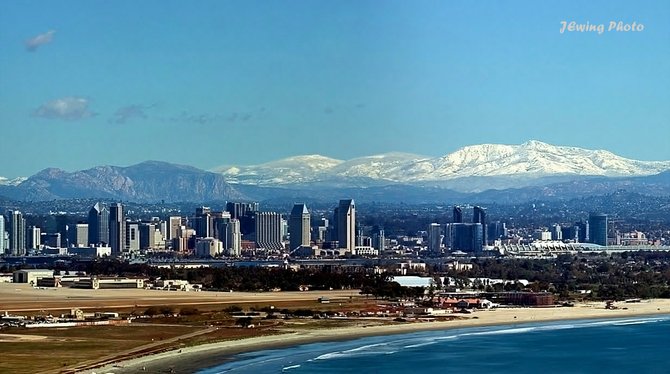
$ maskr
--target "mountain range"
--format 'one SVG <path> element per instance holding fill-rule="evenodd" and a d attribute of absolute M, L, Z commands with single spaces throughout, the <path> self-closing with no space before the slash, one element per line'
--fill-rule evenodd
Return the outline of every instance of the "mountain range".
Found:
<path fill-rule="evenodd" d="M 55 168 L 45 169 L 17 184 L 0 185 L 0 195 L 13 199 L 38 201 L 75 198 L 101 198 L 141 202 L 152 201 L 203 201 L 235 199 L 242 199 L 246 197 L 227 183 L 222 175 L 201 170 L 190 166 L 178 165 L 156 161 L 149 161 L 128 167 L 100 166 L 81 171 L 69 172 Z"/>
<path fill-rule="evenodd" d="M 442 157 L 429 157 L 404 153 L 391 153 L 357 158 L 345 161 L 318 155 L 297 156 L 254 166 L 221 166 L 211 170 L 222 174 L 231 183 L 274 186 L 313 183 L 353 185 L 365 184 L 374 185 L 394 183 L 451 188 L 465 192 L 479 191 L 491 188 L 505 188 L 513 186 L 544 184 L 548 178 L 554 181 L 567 180 L 575 176 L 633 177 L 657 174 L 670 168 L 670 161 L 640 161 L 624 158 L 603 150 L 590 150 L 574 147 L 556 146 L 537 141 L 531 141 L 518 145 L 483 144 L 465 147 Z M 478 178 L 484 178 L 485 183 L 478 183 Z"/>
<path fill-rule="evenodd" d="M 391 201 L 424 202 L 475 199 L 479 201 L 516 202 L 535 199 L 551 199 L 609 193 L 621 189 L 653 195 L 670 195 L 670 161 L 640 161 L 623 158 L 608 151 L 549 145 L 538 141 L 530 141 L 519 145 L 485 144 L 465 147 L 443 157 L 430 157 L 404 153 L 391 153 L 357 158 L 345 161 L 318 155 L 297 156 L 253 166 L 222 166 L 209 171 L 157 161 L 148 161 L 127 167 L 99 166 L 85 170 L 70 172 L 54 168 L 45 169 L 30 177 L 12 179 L 0 178 L 0 195 L 10 199 L 36 201 L 76 198 L 99 198 L 141 202 L 171 201 L 280 200 L 292 201 L 335 200 L 341 197 L 351 197 L 365 201 Z"/>

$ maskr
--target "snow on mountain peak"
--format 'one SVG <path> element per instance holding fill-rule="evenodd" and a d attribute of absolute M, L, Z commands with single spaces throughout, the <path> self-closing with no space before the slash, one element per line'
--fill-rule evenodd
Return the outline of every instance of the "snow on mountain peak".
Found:
<path fill-rule="evenodd" d="M 19 177 L 12 179 L 11 179 L 4 177 L 0 177 L 0 185 L 16 186 L 18 185 L 27 179 L 26 177 Z"/>
<path fill-rule="evenodd" d="M 402 183 L 436 182 L 459 178 L 477 176 L 503 176 L 531 178 L 558 175 L 633 176 L 651 175 L 670 169 L 670 161 L 638 161 L 624 158 L 603 150 L 589 150 L 576 147 L 556 146 L 535 140 L 530 140 L 519 145 L 485 144 L 466 146 L 444 156 L 434 158 L 412 154 L 396 152 L 360 157 L 345 161 L 338 160 L 318 155 L 297 156 L 253 166 L 240 166 L 214 169 L 225 175 L 231 182 L 255 184 L 285 184 L 324 181 L 340 178 L 367 178 Z"/>

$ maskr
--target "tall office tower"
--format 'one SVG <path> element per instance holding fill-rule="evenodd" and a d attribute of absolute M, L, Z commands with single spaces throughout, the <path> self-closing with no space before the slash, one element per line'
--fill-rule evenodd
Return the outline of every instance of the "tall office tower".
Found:
<path fill-rule="evenodd" d="M 109 244 L 109 212 L 105 206 L 97 202 L 89 211 L 88 220 L 88 245 L 97 245 L 101 243 Z"/>
<path fill-rule="evenodd" d="M 603 246 L 607 246 L 608 217 L 606 214 L 595 213 L 591 213 L 588 220 L 589 228 L 589 234 L 590 242 L 596 244 Z"/>
<path fill-rule="evenodd" d="M 282 215 L 281 226 L 281 230 L 282 240 L 285 241 L 288 239 L 289 231 L 289 227 L 288 220 L 283 216 Z"/>
<path fill-rule="evenodd" d="M 88 224 L 82 223 L 75 224 L 68 224 L 68 234 L 69 236 L 68 243 L 70 247 L 86 247 L 88 244 Z"/>
<path fill-rule="evenodd" d="M 443 233 L 444 237 L 443 238 L 443 242 L 445 246 L 445 251 L 452 248 L 453 235 L 452 228 L 453 224 L 452 223 L 448 223 L 444 225 L 443 229 Z"/>
<path fill-rule="evenodd" d="M 458 206 L 454 206 L 453 211 L 453 223 L 463 223 L 463 215 L 462 208 Z"/>
<path fill-rule="evenodd" d="M 486 214 L 486 210 L 476 205 L 473 210 L 473 223 L 480 223 L 482 226 L 482 235 L 483 245 L 488 245 L 487 224 Z"/>
<path fill-rule="evenodd" d="M 442 245 L 442 234 L 441 225 L 438 223 L 431 223 L 428 228 L 428 250 L 431 254 L 436 255 L 442 255 L 441 243 Z"/>
<path fill-rule="evenodd" d="M 555 224 L 552 228 L 551 232 L 552 240 L 556 241 L 560 241 L 563 240 L 562 229 L 562 228 L 559 224 Z"/>
<path fill-rule="evenodd" d="M 295 203 L 289 216 L 289 230 L 290 244 L 289 251 L 292 251 L 301 246 L 310 246 L 310 222 L 311 218 L 310 213 L 306 205 Z"/>
<path fill-rule="evenodd" d="M 10 210 L 7 222 L 7 230 L 9 233 L 9 254 L 21 256 L 26 255 L 26 240 L 25 219 L 20 211 L 16 210 Z"/>
<path fill-rule="evenodd" d="M 384 230 L 379 228 L 378 232 L 373 233 L 372 242 L 372 246 L 376 249 L 380 251 L 380 253 L 384 251 L 385 249 L 385 237 Z"/>
<path fill-rule="evenodd" d="M 144 222 L 139 224 L 139 235 L 140 241 L 139 245 L 140 249 L 144 250 L 149 249 L 156 248 L 156 225 L 152 222 L 148 223 Z"/>
<path fill-rule="evenodd" d="M 41 229 L 38 227 L 34 226 L 30 226 L 28 229 L 27 234 L 27 243 L 28 249 L 32 249 L 35 250 L 40 248 L 41 244 Z"/>
<path fill-rule="evenodd" d="M 241 256 L 241 240 L 240 221 L 237 219 L 230 219 L 226 231 L 226 241 L 224 249 L 226 250 L 229 256 L 237 257 Z"/>
<path fill-rule="evenodd" d="M 179 232 L 182 225 L 182 221 L 181 217 L 177 216 L 170 216 L 167 221 L 166 230 L 164 234 L 167 242 L 171 242 L 173 239 L 178 237 Z"/>
<path fill-rule="evenodd" d="M 281 215 L 275 212 L 255 212 L 255 227 L 256 243 L 258 248 L 263 248 L 273 250 L 279 250 L 283 249 L 281 226 L 282 222 Z"/>
<path fill-rule="evenodd" d="M 0 215 L 0 255 L 5 253 L 5 234 L 6 236 L 5 227 L 5 220 L 3 215 Z"/>
<path fill-rule="evenodd" d="M 193 227 L 196 232 L 196 236 L 200 238 L 211 237 L 215 236 L 211 229 L 212 225 L 212 212 L 210 207 L 202 207 L 196 208 L 196 211 L 194 219 L 194 223 Z"/>
<path fill-rule="evenodd" d="M 231 219 L 231 214 L 226 211 L 221 212 L 214 212 L 212 219 L 211 236 L 225 242 L 225 239 L 226 234 L 227 226 Z M 225 249 L 225 243 L 224 244 Z"/>
<path fill-rule="evenodd" d="M 455 223 L 451 225 L 451 233 L 452 237 L 451 242 L 451 249 L 455 251 L 471 252 L 477 254 L 482 252 L 483 248 L 483 235 L 482 224 L 478 223 Z"/>
<path fill-rule="evenodd" d="M 119 256 L 125 249 L 125 228 L 125 219 L 123 211 L 123 207 L 121 203 L 113 203 L 109 209 L 109 245 L 111 248 L 112 256 Z"/>
<path fill-rule="evenodd" d="M 356 219 L 355 204 L 353 199 L 344 199 L 339 202 L 336 214 L 337 218 L 336 220 L 337 228 L 337 239 L 339 243 L 339 248 L 343 248 L 352 253 L 355 248 L 356 232 Z"/>
<path fill-rule="evenodd" d="M 55 217 L 56 223 L 56 232 L 60 233 L 61 237 L 61 243 L 63 247 L 69 247 L 68 238 L 69 240 L 68 229 L 68 223 L 67 225 L 68 218 L 66 214 L 60 214 Z"/>
<path fill-rule="evenodd" d="M 134 252 L 139 251 L 140 247 L 141 238 L 140 229 L 140 224 L 137 222 L 126 221 L 124 229 L 125 229 L 124 237 L 125 241 L 124 249 L 130 252 Z"/>
<path fill-rule="evenodd" d="M 241 255 L 241 239 L 240 224 L 239 220 L 230 218 L 229 212 L 225 212 L 219 217 L 215 218 L 215 238 L 220 240 L 222 244 L 222 247 L 228 255 L 237 257 Z"/>
<path fill-rule="evenodd" d="M 578 230 L 578 242 L 581 243 L 585 243 L 590 242 L 590 238 L 589 237 L 590 233 L 589 222 L 587 221 L 582 221 L 584 220 L 577 222 L 576 221 L 575 226 Z"/>
<path fill-rule="evenodd" d="M 328 238 L 329 220 L 326 218 L 321 218 L 318 222 L 316 226 L 312 229 L 313 235 L 312 240 L 315 242 L 324 242 L 330 239 Z"/>

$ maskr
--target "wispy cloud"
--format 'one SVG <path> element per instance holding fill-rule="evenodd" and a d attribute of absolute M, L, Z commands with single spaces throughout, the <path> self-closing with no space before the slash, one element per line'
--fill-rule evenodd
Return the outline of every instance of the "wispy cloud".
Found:
<path fill-rule="evenodd" d="M 111 123 L 122 124 L 135 119 L 147 119 L 148 117 L 146 110 L 151 108 L 151 106 L 147 106 L 134 104 L 119 108 L 116 112 L 115 112 L 110 120 Z"/>
<path fill-rule="evenodd" d="M 229 122 L 227 123 L 243 122 L 247 122 L 257 117 L 261 117 L 267 110 L 263 107 L 254 112 L 235 112 L 227 114 L 207 113 L 194 113 L 187 111 L 183 111 L 179 114 L 168 118 L 163 118 L 164 121 L 179 123 L 190 123 L 203 125 L 207 124 Z"/>
<path fill-rule="evenodd" d="M 89 103 L 88 99 L 79 97 L 62 97 L 43 104 L 34 111 L 35 116 L 51 119 L 72 120 L 79 120 L 95 116 L 95 113 L 89 110 Z"/>
<path fill-rule="evenodd" d="M 37 35 L 25 41 L 25 46 L 28 51 L 33 52 L 37 50 L 41 46 L 52 42 L 54 34 L 55 34 L 55 30 L 51 30 L 45 33 Z"/>

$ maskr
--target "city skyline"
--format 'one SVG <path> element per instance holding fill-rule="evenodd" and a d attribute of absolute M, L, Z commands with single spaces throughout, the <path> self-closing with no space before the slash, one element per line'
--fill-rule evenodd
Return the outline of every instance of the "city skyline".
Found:
<path fill-rule="evenodd" d="M 50 166 L 76 171 L 99 165 L 131 165 L 147 160 L 159 160 L 210 169 L 223 164 L 252 165 L 296 155 L 317 153 L 342 160 L 394 151 L 439 156 L 476 143 L 520 144 L 530 139 L 590 149 L 606 149 L 624 157 L 641 160 L 669 160 L 667 120 L 670 116 L 670 74 L 667 66 L 670 4 L 663 2 L 567 2 L 538 4 L 522 0 L 511 2 L 485 1 L 472 4 L 458 3 L 347 2 L 317 3 L 303 1 L 271 2 L 91 2 L 75 1 L 62 5 L 43 1 L 0 3 L 0 129 L 5 153 L 21 155 L 0 168 L 0 177 L 27 176 Z M 645 25 L 640 32 L 561 32 L 562 22 L 606 24 L 613 20 Z M 34 157 L 34 150 L 49 157 Z M 99 151 L 106 148 L 121 150 L 117 152 Z"/>

